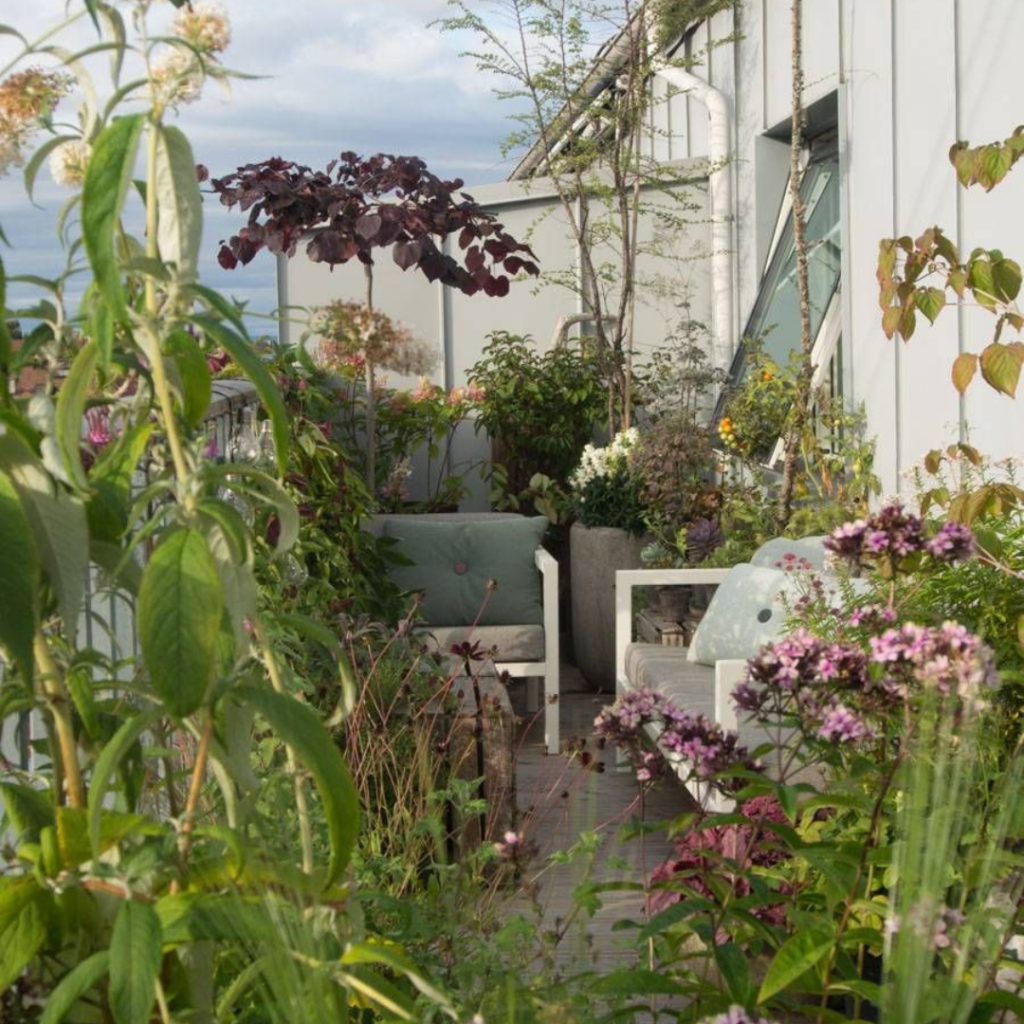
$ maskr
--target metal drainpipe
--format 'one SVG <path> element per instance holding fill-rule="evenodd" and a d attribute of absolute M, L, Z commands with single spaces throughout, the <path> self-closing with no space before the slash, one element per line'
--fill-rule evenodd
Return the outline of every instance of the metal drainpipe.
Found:
<path fill-rule="evenodd" d="M 653 74 L 664 79 L 675 88 L 691 96 L 707 109 L 709 124 L 709 194 L 711 221 L 711 267 L 712 289 L 713 360 L 715 367 L 728 370 L 735 352 L 733 273 L 734 250 L 732 237 L 734 217 L 731 183 L 730 152 L 731 133 L 728 102 L 724 94 L 703 80 L 682 68 L 656 63 L 652 70 Z"/>

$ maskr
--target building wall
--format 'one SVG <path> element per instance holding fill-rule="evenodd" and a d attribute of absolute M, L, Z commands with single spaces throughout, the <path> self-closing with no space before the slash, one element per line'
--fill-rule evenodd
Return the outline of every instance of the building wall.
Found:
<path fill-rule="evenodd" d="M 947 309 L 933 327 L 922 321 L 909 344 L 887 340 L 881 332 L 875 271 L 879 240 L 941 225 L 965 252 L 979 245 L 1024 258 L 1011 233 L 1024 214 L 1024 172 L 1017 169 L 990 194 L 960 188 L 946 154 L 952 142 L 967 135 L 973 144 L 1003 138 L 1024 120 L 1024 90 L 1020 90 L 1017 44 L 1024 36 L 1024 3 L 1019 0 L 804 0 L 805 106 L 836 93 L 844 208 L 842 301 L 845 390 L 853 404 L 865 403 L 884 487 L 891 492 L 928 449 L 964 437 L 995 458 L 1024 452 L 1024 391 L 1017 401 L 998 395 L 978 378 L 962 400 L 949 383 L 950 365 L 960 350 L 979 351 L 991 338 L 992 316 L 976 308 Z M 790 0 L 739 0 L 736 9 L 697 27 L 679 52 L 697 61 L 692 69 L 730 99 L 735 153 L 732 163 L 735 319 L 742 329 L 754 304 L 784 197 L 788 172 L 788 145 L 766 133 L 784 134 L 790 113 Z M 393 269 L 380 272 L 380 303 L 446 349 L 437 379 L 459 384 L 480 353 L 486 332 L 499 328 L 534 334 L 544 345 L 560 315 L 576 311 L 570 293 L 520 282 L 505 301 L 445 294 Z M 541 184 L 525 194 L 519 184 L 507 183 L 473 190 L 518 236 L 530 232 L 544 267 L 571 267 L 575 253 Z M 692 98 L 655 81 L 647 152 L 664 160 L 698 161 L 707 155 L 707 112 Z M 328 286 L 359 292 L 361 285 L 348 270 L 329 274 L 298 257 L 286 268 L 290 302 L 321 302 Z M 693 295 L 695 316 L 707 316 L 707 260 L 680 263 L 680 285 Z M 668 302 L 643 310 L 638 337 L 656 339 L 670 328 L 673 312 Z M 696 216 L 679 248 L 693 256 L 706 243 L 707 229 Z"/>
<path fill-rule="evenodd" d="M 843 338 L 847 393 L 854 403 L 865 402 L 871 432 L 877 437 L 879 470 L 886 490 L 896 490 L 904 473 L 929 449 L 963 437 L 994 458 L 1024 454 L 1024 391 L 1017 401 L 998 395 L 978 379 L 961 400 L 950 383 L 950 366 L 959 351 L 979 351 L 992 337 L 993 317 L 978 308 L 946 309 L 933 327 L 922 321 L 910 343 L 888 341 L 881 332 L 875 272 L 879 240 L 941 225 L 965 253 L 977 246 L 1002 249 L 1019 260 L 1024 256 L 1011 230 L 1024 216 L 1024 174 L 1016 170 L 990 194 L 960 188 L 946 156 L 957 138 L 979 143 L 1003 138 L 1024 121 L 1024 91 L 1020 90 L 1016 49 L 1024 34 L 1024 4 L 1017 0 L 804 0 L 805 106 L 837 91 L 845 211 L 844 226 Z M 753 305 L 788 173 L 786 146 L 763 133 L 785 126 L 790 110 L 790 0 L 741 0 L 732 22 L 740 40 L 715 49 L 696 71 L 731 99 L 735 143 L 734 178 L 737 318 L 744 325 Z M 720 14 L 711 38 L 728 35 Z M 682 105 L 661 115 L 674 123 Z M 732 79 L 720 70 L 732 58 Z"/>
<path fill-rule="evenodd" d="M 434 346 L 439 358 L 432 380 L 448 388 L 467 384 L 471 367 L 482 357 L 488 334 L 497 330 L 532 336 L 541 352 L 548 350 L 560 318 L 580 312 L 578 296 L 565 286 L 532 279 L 512 282 L 510 294 L 498 300 L 481 294 L 470 296 L 428 281 L 415 271 L 402 272 L 385 251 L 374 268 L 374 302 Z M 695 181 L 679 193 L 685 196 L 687 228 L 661 237 L 653 218 L 641 224 L 641 243 L 647 251 L 638 261 L 639 299 L 635 326 L 638 360 L 672 333 L 680 317 L 679 302 L 688 302 L 688 316 L 704 323 L 710 323 L 710 292 L 707 261 L 708 237 L 706 180 L 703 176 L 703 161 L 680 160 L 679 174 Z M 530 243 L 545 273 L 570 273 L 578 279 L 578 258 L 570 227 L 557 197 L 542 179 L 531 183 L 507 182 L 468 189 L 475 199 L 496 215 L 513 236 Z M 340 266 L 333 270 L 308 260 L 301 248 L 293 259 L 279 262 L 281 303 L 292 307 L 293 321 L 284 333 L 284 341 L 298 342 L 303 330 L 300 322 L 309 309 L 337 298 L 361 300 L 365 286 L 361 266 Z M 454 461 L 463 466 L 480 463 L 490 455 L 487 438 L 465 423 L 455 439 Z M 466 511 L 486 507 L 486 488 L 475 471 L 467 477 L 473 493 L 463 506 Z M 420 498 L 416 483 L 426 478 L 425 467 L 416 464 L 408 488 L 413 498 Z M 675 202 L 649 194 L 650 204 L 666 203 L 675 211 L 682 209 Z M 417 382 L 391 374 L 389 383 L 400 388 Z M 609 250 L 596 259 L 614 258 Z"/>

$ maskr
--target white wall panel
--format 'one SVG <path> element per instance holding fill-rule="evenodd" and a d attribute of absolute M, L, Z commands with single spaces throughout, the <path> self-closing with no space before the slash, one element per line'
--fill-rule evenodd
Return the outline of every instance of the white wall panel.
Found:
<path fill-rule="evenodd" d="M 803 0 L 803 64 L 805 84 L 805 107 L 834 91 L 838 84 L 839 62 L 839 0 Z M 791 93 L 791 0 L 764 0 L 763 13 L 765 60 L 765 128 L 772 128 L 790 117 L 792 108 Z"/>
<path fill-rule="evenodd" d="M 844 348 L 849 361 L 854 403 L 866 403 L 869 433 L 877 437 L 877 468 L 887 490 L 894 489 L 897 472 L 899 425 L 897 402 L 898 346 L 884 337 L 880 323 L 875 268 L 879 239 L 892 235 L 894 227 L 892 85 L 891 49 L 892 45 L 890 0 L 857 0 L 844 6 L 844 37 L 848 50 L 844 58 L 847 87 L 850 167 L 844 184 L 851 214 L 849 237 L 843 240 L 849 252 L 852 279 L 843 284 L 850 294 L 849 323 L 844 324 Z"/>
<path fill-rule="evenodd" d="M 899 0 L 894 6 L 894 49 L 893 104 L 895 120 L 895 234 L 916 237 L 929 226 L 939 224 L 955 238 L 957 218 L 956 178 L 945 154 L 956 137 L 955 36 L 955 0 Z M 933 327 L 919 314 L 917 330 L 908 344 L 893 342 L 901 347 L 898 402 L 900 407 L 899 466 L 902 471 L 916 464 L 928 450 L 959 438 L 959 399 L 950 381 L 950 368 L 958 352 L 959 335 L 956 308 L 944 310 Z M 864 260 L 857 265 L 858 275 L 867 276 L 869 270 Z M 948 74 L 935 74 L 935 68 L 948 68 Z"/>
<path fill-rule="evenodd" d="M 959 0 L 960 25 L 958 78 L 960 93 L 960 133 L 975 145 L 1007 137 L 1017 125 L 1024 123 L 1024 90 L 1021 85 L 1020 45 L 1024 37 L 1024 3 L 1014 0 Z M 960 192 L 963 231 L 962 246 L 967 252 L 977 246 L 1002 249 L 1006 255 L 1024 264 L 1024 239 L 1020 230 L 1024 220 L 1024 168 L 1020 164 L 988 195 L 977 186 Z M 1024 455 L 1024 388 L 1020 389 L 1016 401 L 998 394 L 977 378 L 966 393 L 965 410 L 971 441 L 981 450 L 996 457 Z M 965 350 L 979 352 L 992 337 L 993 317 L 981 309 L 965 308 L 963 343 Z M 978 17 L 978 8 L 984 8 L 984 16 Z M 1004 334 L 1004 341 L 1014 338 Z"/>

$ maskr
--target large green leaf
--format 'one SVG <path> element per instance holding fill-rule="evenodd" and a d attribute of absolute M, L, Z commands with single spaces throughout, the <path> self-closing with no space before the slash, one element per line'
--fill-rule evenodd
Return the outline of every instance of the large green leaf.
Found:
<path fill-rule="evenodd" d="M 33 644 L 37 618 L 37 591 L 39 576 L 39 563 L 35 541 L 29 520 L 13 482 L 4 472 L 0 472 L 0 577 L 4 582 L 0 588 L 0 643 L 6 648 L 28 682 L 33 678 Z"/>
<path fill-rule="evenodd" d="M 58 393 L 55 412 L 55 425 L 58 441 L 68 475 L 80 491 L 84 491 L 88 486 L 81 459 L 82 427 L 86 403 L 98 358 L 98 348 L 94 342 L 89 342 L 79 351 L 73 362 L 69 373 Z"/>
<path fill-rule="evenodd" d="M 110 948 L 110 1007 L 116 1024 L 148 1024 L 155 997 L 155 986 L 162 964 L 162 937 L 160 921 L 154 909 L 149 905 L 133 899 L 127 899 L 121 904 L 114 924 Z"/>
<path fill-rule="evenodd" d="M 758 996 L 758 1002 L 762 1003 L 794 982 L 820 962 L 834 948 L 835 938 L 832 928 L 815 928 L 799 932 L 780 947 L 767 971 Z"/>
<path fill-rule="evenodd" d="M 0 879 L 0 992 L 5 991 L 17 978 L 26 965 L 33 959 L 45 939 L 46 931 L 45 913 L 49 899 L 48 894 L 38 886 L 33 876 L 8 877 Z"/>
<path fill-rule="evenodd" d="M 209 408 L 212 396 L 212 379 L 206 357 L 193 338 L 186 331 L 175 331 L 168 340 L 167 352 L 174 357 L 180 379 L 180 397 L 184 417 L 191 428 L 195 429 L 203 420 Z"/>
<path fill-rule="evenodd" d="M 11 826 L 17 842 L 37 842 L 41 828 L 54 825 L 54 809 L 52 800 L 45 792 L 26 786 L 13 783 L 0 783 L 0 802 Z"/>
<path fill-rule="evenodd" d="M 223 594 L 216 567 L 203 535 L 195 529 L 182 529 L 173 533 L 158 546 L 145 568 L 139 595 L 137 617 L 139 638 L 152 684 L 170 713 L 179 718 L 191 714 L 200 706 L 209 688 L 215 660 L 218 633 L 223 611 Z"/>
<path fill-rule="evenodd" d="M 102 950 L 80 962 L 50 991 L 39 1024 L 60 1024 L 82 998 L 107 974 L 110 957 L 109 951 Z"/>
<path fill-rule="evenodd" d="M 82 605 L 89 562 L 87 522 L 84 503 L 54 483 L 42 464 L 21 438 L 12 431 L 0 435 L 0 465 L 10 476 L 21 499 L 22 507 L 29 522 L 43 569 L 56 594 L 65 634 L 72 641 L 77 631 L 79 615 Z"/>
<path fill-rule="evenodd" d="M 197 327 L 220 345 L 242 369 L 255 388 L 270 417 L 278 470 L 282 475 L 286 472 L 288 463 L 289 430 L 287 412 L 275 380 L 248 339 L 241 337 L 221 321 L 203 313 L 192 318 Z"/>
<path fill-rule="evenodd" d="M 81 201 L 82 234 L 87 254 L 101 298 L 101 305 L 106 304 L 108 323 L 110 313 L 118 320 L 126 320 L 126 305 L 116 247 L 116 237 L 119 221 L 132 175 L 141 131 L 145 121 L 144 114 L 133 114 L 116 119 L 103 130 L 95 141 L 86 172 Z M 105 331 L 100 353 L 102 364 L 108 366 L 111 355 L 109 347 L 113 335 Z"/>
<path fill-rule="evenodd" d="M 182 279 L 188 281 L 195 279 L 202 228 L 202 201 L 193 153 L 187 138 L 181 130 L 172 126 L 161 126 L 157 129 L 156 192 L 159 219 L 158 240 L 160 255 L 164 261 L 175 264 Z"/>
<path fill-rule="evenodd" d="M 122 724 L 115 734 L 105 745 L 93 768 L 88 795 L 88 806 L 90 842 L 94 855 L 99 856 L 103 849 L 103 823 L 104 801 L 111 781 L 122 761 L 133 748 L 141 735 L 160 715 L 159 708 L 150 708 L 130 718 Z"/>
<path fill-rule="evenodd" d="M 325 810 L 332 849 L 326 885 L 333 883 L 347 866 L 358 833 L 359 821 L 358 800 L 350 772 L 340 753 L 313 710 L 292 697 L 269 690 L 244 687 L 239 692 L 243 701 L 257 710 L 268 721 L 282 741 L 289 745 L 314 778 Z"/>

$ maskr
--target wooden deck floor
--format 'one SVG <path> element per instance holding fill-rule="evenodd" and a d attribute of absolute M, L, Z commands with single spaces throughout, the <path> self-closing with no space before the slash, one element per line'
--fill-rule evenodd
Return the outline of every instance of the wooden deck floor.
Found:
<path fill-rule="evenodd" d="M 543 743 L 543 723 L 526 716 L 523 687 L 511 687 L 512 704 L 523 720 L 519 730 L 517 757 L 517 793 L 524 842 L 536 844 L 537 852 L 526 882 L 536 884 L 545 928 L 561 930 L 573 907 L 573 892 L 580 883 L 640 883 L 672 850 L 663 830 L 654 831 L 642 838 L 620 839 L 622 828 L 641 817 L 637 786 L 631 771 L 617 769 L 615 749 L 596 750 L 592 733 L 595 716 L 614 697 L 591 692 L 576 668 L 563 666 L 561 728 L 563 745 L 574 736 L 587 739 L 585 749 L 604 765 L 603 771 L 584 768 L 577 759 L 546 754 Z M 557 948 L 556 959 L 573 971 L 596 967 L 605 970 L 638 962 L 633 932 L 611 930 L 616 920 L 642 920 L 644 896 L 636 891 L 611 891 L 600 894 L 602 906 L 592 917 L 577 913 Z M 687 792 L 674 780 L 662 782 L 644 797 L 643 817 L 646 822 L 670 820 L 694 806 Z M 582 856 L 564 863 L 549 864 L 548 857 L 557 851 L 570 849 L 583 832 L 596 832 L 601 844 L 591 863 Z M 529 902 L 524 891 L 512 897 L 513 905 L 524 906 Z"/>

